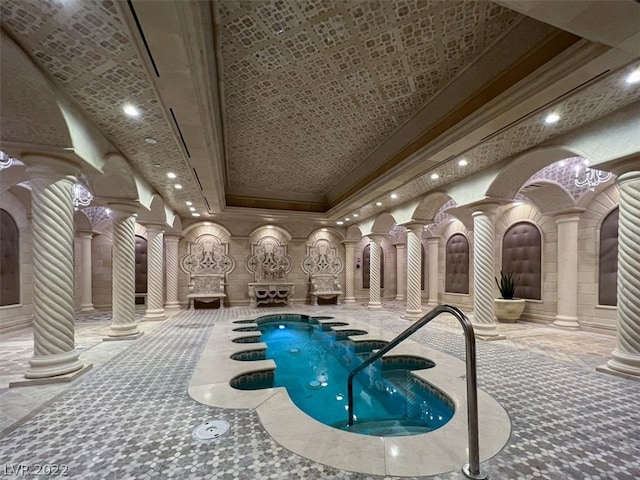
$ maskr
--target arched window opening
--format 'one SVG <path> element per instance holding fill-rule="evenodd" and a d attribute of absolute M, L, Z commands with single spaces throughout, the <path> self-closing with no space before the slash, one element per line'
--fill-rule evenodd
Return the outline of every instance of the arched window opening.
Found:
<path fill-rule="evenodd" d="M 463 235 L 458 233 L 451 236 L 448 240 L 446 246 L 445 273 L 445 292 L 469 294 L 469 244 L 467 238 Z"/>
<path fill-rule="evenodd" d="M 363 254 L 363 264 L 362 268 L 363 278 L 363 289 L 370 289 L 370 244 L 364 247 Z M 384 287 L 384 252 L 382 248 L 380 248 L 380 288 L 383 289 Z"/>
<path fill-rule="evenodd" d="M 618 232 L 619 208 L 614 208 L 604 219 L 601 225 L 600 233 L 599 252 L 599 298 L 598 303 L 602 305 L 617 306 L 617 268 L 618 246 Z"/>
<path fill-rule="evenodd" d="M 20 280 L 19 261 L 19 231 L 16 223 L 12 216 L 5 209 L 0 209 L 0 306 L 16 305 L 20 303 L 20 288 L 21 284 Z"/>
<path fill-rule="evenodd" d="M 512 272 L 517 282 L 515 297 L 528 299 L 541 300 L 541 285 L 542 281 L 541 268 L 541 233 L 534 224 L 527 222 L 520 222 L 511 226 L 504 234 L 502 249 L 502 272 Z"/>

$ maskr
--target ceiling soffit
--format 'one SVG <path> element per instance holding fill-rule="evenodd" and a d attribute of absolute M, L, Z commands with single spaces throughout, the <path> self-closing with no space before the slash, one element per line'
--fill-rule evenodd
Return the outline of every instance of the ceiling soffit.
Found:
<path fill-rule="evenodd" d="M 228 174 L 227 201 L 228 205 L 249 206 L 246 202 L 266 204 L 273 198 L 327 206 L 326 194 L 341 180 L 350 175 L 368 155 L 427 103 L 447 84 L 478 58 L 488 47 L 523 18 L 514 12 L 489 2 L 409 2 L 401 0 L 374 2 L 309 1 L 298 2 L 217 2 L 225 108 L 226 157 Z"/>

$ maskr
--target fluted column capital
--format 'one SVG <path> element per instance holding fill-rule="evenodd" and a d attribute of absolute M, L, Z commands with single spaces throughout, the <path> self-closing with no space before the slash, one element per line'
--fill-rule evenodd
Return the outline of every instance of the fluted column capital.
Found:
<path fill-rule="evenodd" d="M 173 243 L 178 244 L 182 236 L 171 234 L 169 234 L 165 232 L 163 236 L 166 245 L 168 243 Z"/>
<path fill-rule="evenodd" d="M 472 210 L 472 217 L 483 216 L 493 217 L 497 214 L 497 210 L 505 203 L 498 201 L 483 201 L 485 202 L 478 203 L 470 207 Z"/>
<path fill-rule="evenodd" d="M 366 236 L 373 242 L 375 243 L 379 246 L 381 246 L 382 241 L 386 238 L 386 235 L 382 234 L 371 234 L 369 235 Z"/>
<path fill-rule="evenodd" d="M 165 224 L 161 223 L 149 223 L 143 222 L 145 223 L 141 223 L 145 228 L 147 232 L 153 235 L 156 235 L 160 233 L 164 233 L 167 227 Z"/>
<path fill-rule="evenodd" d="M 92 239 L 94 235 L 96 235 L 97 232 L 93 231 L 90 231 L 80 230 L 76 232 L 79 238 L 84 239 Z"/>

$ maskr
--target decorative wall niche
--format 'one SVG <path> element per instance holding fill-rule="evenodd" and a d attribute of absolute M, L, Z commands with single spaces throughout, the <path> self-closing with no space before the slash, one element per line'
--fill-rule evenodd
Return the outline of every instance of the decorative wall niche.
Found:
<path fill-rule="evenodd" d="M 314 241 L 311 245 L 307 245 L 307 256 L 303 259 L 302 266 L 303 271 L 310 276 L 317 274 L 339 274 L 343 269 L 343 262 L 339 256 L 337 247 L 328 239 L 319 239 Z"/>
<path fill-rule="evenodd" d="M 253 274 L 255 282 L 265 282 L 276 281 L 285 282 L 287 279 L 287 274 L 291 271 L 292 265 L 292 259 L 287 253 L 287 245 L 282 243 L 278 238 L 271 236 L 266 236 L 251 244 L 251 255 L 247 257 L 246 264 L 247 270 Z"/>
<path fill-rule="evenodd" d="M 234 261 L 228 254 L 228 243 L 223 243 L 217 236 L 210 234 L 202 234 L 196 238 L 194 242 L 188 242 L 188 253 L 183 258 L 181 262 L 181 267 L 184 272 L 191 275 L 189 276 L 207 274 L 221 274 L 226 275 L 234 269 Z"/>

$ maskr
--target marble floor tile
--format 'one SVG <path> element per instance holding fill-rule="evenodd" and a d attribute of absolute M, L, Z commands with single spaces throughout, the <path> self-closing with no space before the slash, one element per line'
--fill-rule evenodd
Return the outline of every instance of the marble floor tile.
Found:
<path fill-rule="evenodd" d="M 23 374 L 31 354 L 31 330 L 25 329 L 0 339 L 0 477 L 4 478 L 57 478 L 61 475 L 36 475 L 35 465 L 45 466 L 74 479 L 293 479 L 346 479 L 355 480 L 395 478 L 350 472 L 322 465 L 286 450 L 266 433 L 255 410 L 211 407 L 193 401 L 186 390 L 212 326 L 220 318 L 251 318 L 260 313 L 269 314 L 283 312 L 360 318 L 372 325 L 398 333 L 409 324 L 399 316 L 403 306 L 389 301 L 382 312 L 370 312 L 359 305 L 319 307 L 303 306 L 263 310 L 240 307 L 213 310 L 180 311 L 164 322 L 140 322 L 145 335 L 132 342 L 94 342 L 100 330 L 108 328 L 111 314 L 103 312 L 84 316 L 76 321 L 77 344 L 84 346 L 80 357 L 94 362 L 94 369 L 70 384 L 59 386 L 38 386 L 13 389 L 3 388 L 5 378 Z M 502 404 L 512 420 L 512 435 L 504 449 L 481 466 L 494 480 L 635 480 L 640 477 L 640 383 L 596 372 L 594 366 L 605 362 L 617 343 L 613 337 L 584 332 L 557 331 L 547 326 L 521 322 L 511 327 L 498 326 L 508 340 L 477 343 L 479 386 Z M 462 359 L 465 346 L 459 329 L 451 319 L 442 318 L 412 336 L 415 341 Z M 218 418 L 231 424 L 229 432 L 215 440 L 205 442 L 193 440 L 190 433 L 199 423 Z M 464 479 L 460 470 L 431 477 L 402 477 L 407 478 Z M 28 404 L 23 395 L 34 401 Z"/>

